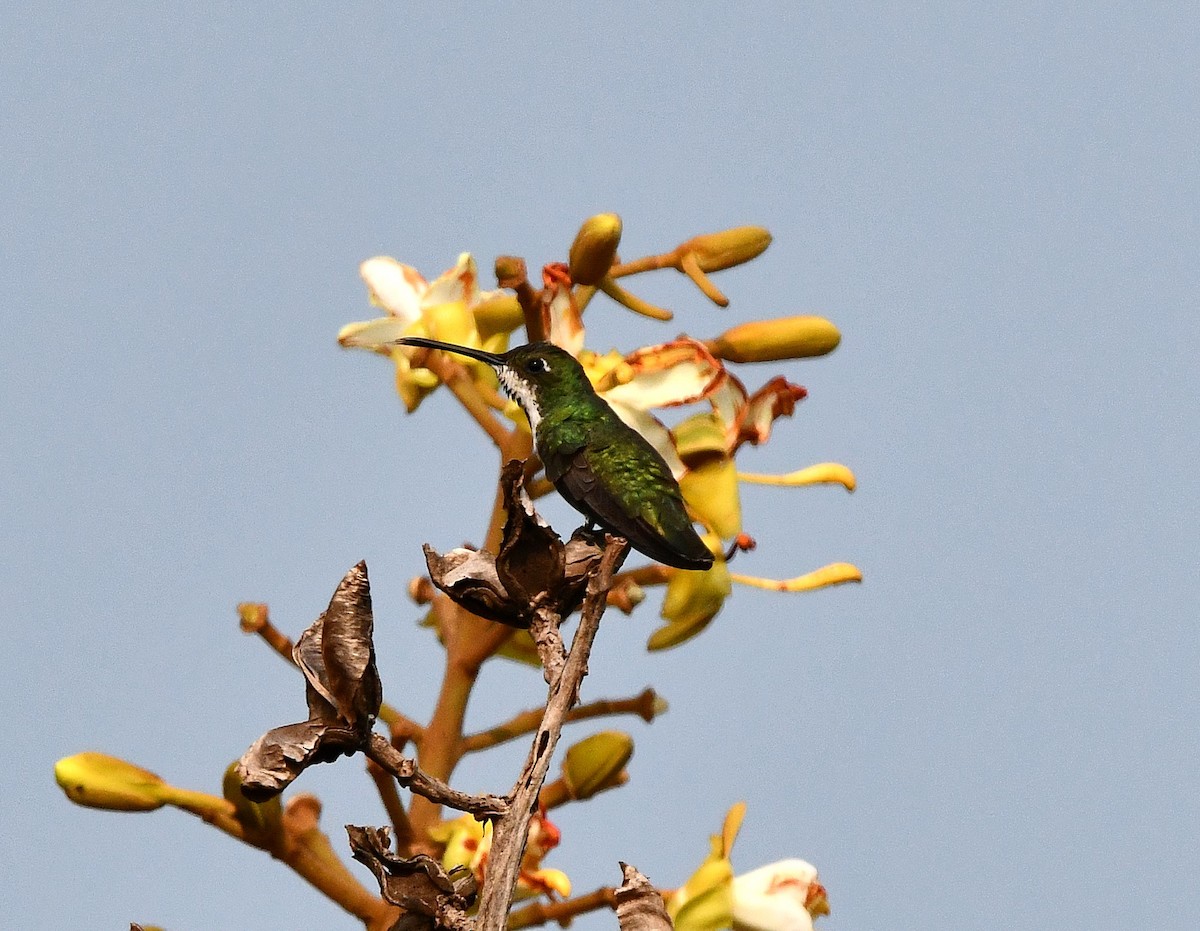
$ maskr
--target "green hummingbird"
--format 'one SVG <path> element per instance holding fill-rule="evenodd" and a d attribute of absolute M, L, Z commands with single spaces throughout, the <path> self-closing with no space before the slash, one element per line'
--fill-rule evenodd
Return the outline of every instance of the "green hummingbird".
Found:
<path fill-rule="evenodd" d="M 710 568 L 714 558 L 693 527 L 679 485 L 663 458 L 641 434 L 623 422 L 596 392 L 581 365 L 568 352 L 548 342 L 533 342 L 499 354 L 420 337 L 397 338 L 396 344 L 436 349 L 472 358 L 492 366 L 506 392 L 522 407 L 533 431 L 535 446 L 548 478 L 565 500 L 593 523 L 627 539 L 635 549 L 655 560 L 680 569 L 701 570 Z"/>

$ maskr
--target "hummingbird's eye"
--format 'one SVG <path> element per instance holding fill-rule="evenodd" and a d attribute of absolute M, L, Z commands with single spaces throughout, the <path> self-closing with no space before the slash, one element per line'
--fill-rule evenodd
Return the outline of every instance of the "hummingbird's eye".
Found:
<path fill-rule="evenodd" d="M 526 363 L 525 369 L 531 373 L 542 373 L 548 371 L 548 365 L 545 359 L 540 357 L 531 357 Z"/>

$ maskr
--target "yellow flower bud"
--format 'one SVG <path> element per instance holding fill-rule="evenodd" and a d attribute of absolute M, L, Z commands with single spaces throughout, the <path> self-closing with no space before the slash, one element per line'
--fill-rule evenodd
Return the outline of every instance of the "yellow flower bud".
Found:
<path fill-rule="evenodd" d="M 237 761 L 228 766 L 224 774 L 222 788 L 225 799 L 233 805 L 234 817 L 244 828 L 246 840 L 263 849 L 270 850 L 282 849 L 284 838 L 281 801 L 278 795 L 262 803 L 251 802 L 241 791 L 241 781 L 237 772 Z"/>
<path fill-rule="evenodd" d="M 569 270 L 572 281 L 577 284 L 595 286 L 608 275 L 615 259 L 622 232 L 622 224 L 619 216 L 611 213 L 594 215 L 583 223 L 569 251 Z"/>
<path fill-rule="evenodd" d="M 794 316 L 769 320 L 754 321 L 734 327 L 706 344 L 710 351 L 719 358 L 737 363 L 774 361 L 823 355 L 833 351 L 840 342 L 840 333 L 834 324 L 824 318 L 813 316 Z"/>
<path fill-rule="evenodd" d="M 627 733 L 614 731 L 606 731 L 591 736 L 575 744 L 566 752 L 562 768 L 563 777 L 572 798 L 580 800 L 589 798 L 602 791 L 621 785 L 626 781 L 624 769 L 633 753 L 633 740 Z"/>
<path fill-rule="evenodd" d="M 167 785 L 158 775 L 121 759 L 97 752 L 84 752 L 59 760 L 55 765 L 55 778 L 69 799 L 79 805 L 114 811 L 149 811 L 157 809 L 166 803 Z"/>
<path fill-rule="evenodd" d="M 268 605 L 264 603 L 256 603 L 246 602 L 237 604 L 241 630 L 246 633 L 255 633 L 261 630 L 268 622 L 269 614 Z"/>
<path fill-rule="evenodd" d="M 772 238 L 768 230 L 758 226 L 744 226 L 694 237 L 676 248 L 675 255 L 682 261 L 683 256 L 691 254 L 700 270 L 704 272 L 723 270 L 749 261 L 761 254 L 770 245 Z"/>
<path fill-rule="evenodd" d="M 509 334 L 524 323 L 524 315 L 517 298 L 514 294 L 504 293 L 482 301 L 473 308 L 475 324 L 481 339 L 485 341 L 498 334 Z"/>

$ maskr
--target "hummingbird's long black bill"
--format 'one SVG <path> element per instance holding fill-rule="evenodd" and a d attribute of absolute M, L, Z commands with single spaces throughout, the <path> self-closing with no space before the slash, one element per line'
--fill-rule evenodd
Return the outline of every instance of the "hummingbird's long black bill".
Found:
<path fill-rule="evenodd" d="M 439 350 L 464 356 L 480 361 L 497 368 L 504 366 L 504 359 L 496 354 L 477 349 L 422 337 L 402 337 L 394 340 L 394 344 L 412 346 Z"/>

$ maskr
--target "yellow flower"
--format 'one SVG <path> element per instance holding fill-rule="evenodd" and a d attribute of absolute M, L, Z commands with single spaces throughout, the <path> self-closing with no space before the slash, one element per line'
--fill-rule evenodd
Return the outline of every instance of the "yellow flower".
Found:
<path fill-rule="evenodd" d="M 414 268 L 389 257 L 372 257 L 359 266 L 372 303 L 386 311 L 385 317 L 346 325 L 337 336 L 343 347 L 367 349 L 391 357 L 396 367 L 396 389 L 409 412 L 414 411 L 426 395 L 437 387 L 439 380 L 431 371 L 413 366 L 412 359 L 420 350 L 392 345 L 397 337 L 419 335 L 495 352 L 506 349 L 508 334 L 524 320 L 513 296 L 502 291 L 483 292 L 479 290 L 477 266 L 469 253 L 461 254 L 456 265 L 429 284 Z M 462 360 L 475 379 L 493 384 L 491 368 L 479 362 Z"/>
<path fill-rule="evenodd" d="M 550 850 L 557 846 L 561 838 L 560 830 L 542 813 L 537 813 L 530 820 L 526 848 L 518 877 L 517 898 L 526 898 L 541 894 L 564 897 L 569 896 L 571 888 L 570 880 L 563 871 L 541 867 L 541 861 Z M 448 870 L 459 865 L 471 869 L 479 883 L 483 884 L 492 838 L 491 822 L 483 825 L 470 815 L 463 815 L 458 818 L 438 824 L 429 830 L 430 838 L 445 845 L 441 864 Z"/>
<path fill-rule="evenodd" d="M 691 513 L 711 532 L 707 540 L 716 557 L 713 567 L 703 572 L 677 571 L 670 576 L 661 614 L 667 623 L 651 635 L 647 648 L 657 650 L 679 645 L 702 632 L 720 610 L 732 590 L 732 582 L 787 592 L 805 591 L 862 579 L 860 571 L 852 565 L 839 562 L 791 580 L 766 579 L 730 572 L 722 554 L 722 540 L 744 540 L 739 484 L 742 480 L 788 486 L 836 482 L 853 491 L 855 484 L 853 472 L 837 463 L 826 463 L 783 476 L 738 473 L 734 459 L 742 444 L 760 445 L 768 439 L 775 419 L 790 415 L 807 391 L 777 376 L 752 395 L 714 359 L 712 370 L 700 369 L 692 359 L 692 380 L 679 379 L 694 390 L 704 381 L 699 397 L 708 401 L 712 409 L 688 417 L 667 434 L 670 448 L 680 466 L 679 483 Z M 604 378 L 610 382 L 622 382 L 619 363 Z M 644 400 L 658 400 L 652 389 L 637 397 Z M 631 376 L 621 384 L 638 385 L 637 376 Z"/>

